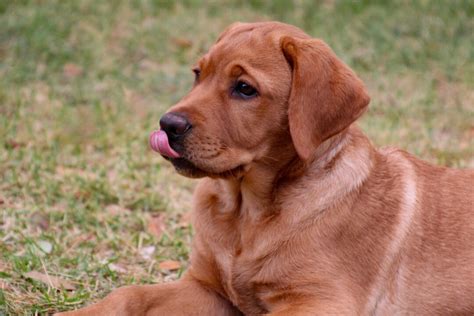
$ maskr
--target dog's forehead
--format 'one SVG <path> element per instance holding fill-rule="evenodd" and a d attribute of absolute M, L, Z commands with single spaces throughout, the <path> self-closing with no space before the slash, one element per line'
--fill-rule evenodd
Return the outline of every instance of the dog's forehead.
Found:
<path fill-rule="evenodd" d="M 222 33 L 216 43 L 209 49 L 208 53 L 201 58 L 200 62 L 201 66 L 205 67 L 211 65 L 215 67 L 219 67 L 232 61 L 244 60 L 251 64 L 271 64 L 283 60 L 279 41 L 281 37 L 285 36 L 308 37 L 305 33 L 296 27 L 281 23 L 275 22 L 262 22 L 260 23 L 242 23 L 234 24 Z"/>

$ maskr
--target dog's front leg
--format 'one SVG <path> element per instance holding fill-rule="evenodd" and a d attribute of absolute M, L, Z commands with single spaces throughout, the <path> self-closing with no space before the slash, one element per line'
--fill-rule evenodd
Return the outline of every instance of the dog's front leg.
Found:
<path fill-rule="evenodd" d="M 105 315 L 109 316 L 170 315 L 241 315 L 241 313 L 229 302 L 213 291 L 204 287 L 198 282 L 192 278 L 186 276 L 182 279 L 172 283 L 153 285 L 129 286 L 123 287 L 116 290 L 111 293 L 102 300 L 95 304 L 79 310 L 56 314 L 58 316 L 82 316 Z"/>
<path fill-rule="evenodd" d="M 307 301 L 294 300 L 279 306 L 270 311 L 266 316 L 304 316 L 311 315 L 315 316 L 319 315 L 323 316 L 330 315 L 358 315 L 354 308 L 343 303 L 339 302 L 320 301 L 316 299 L 305 300 Z"/>

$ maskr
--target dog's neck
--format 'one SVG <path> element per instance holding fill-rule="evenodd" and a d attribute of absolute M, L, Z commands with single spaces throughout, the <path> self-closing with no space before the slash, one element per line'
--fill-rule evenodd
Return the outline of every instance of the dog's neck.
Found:
<path fill-rule="evenodd" d="M 303 177 L 307 177 L 309 173 L 315 178 L 314 182 L 320 182 L 317 177 L 328 176 L 337 166 L 337 162 L 344 153 L 345 148 L 350 146 L 354 137 L 361 137 L 365 138 L 358 128 L 354 127 L 332 137 L 321 144 L 316 150 L 311 162 L 303 162 L 298 156 L 292 145 L 287 148 L 277 148 L 279 153 L 278 159 L 272 159 L 271 153 L 268 158 L 254 163 L 241 178 L 221 179 L 222 188 L 228 196 L 231 204 L 225 206 L 226 211 L 236 212 L 257 221 L 280 212 L 282 205 L 274 198 L 282 194 L 281 190 L 291 191 L 291 186 L 296 184 Z M 359 161 L 362 165 L 360 177 L 365 179 L 370 169 L 363 161 Z M 325 186 L 336 186 L 340 183 L 326 183 Z M 332 190 L 339 190 L 335 187 L 326 188 Z M 371 147 L 367 140 L 368 147 Z M 339 185 L 346 185 L 344 182 Z"/>

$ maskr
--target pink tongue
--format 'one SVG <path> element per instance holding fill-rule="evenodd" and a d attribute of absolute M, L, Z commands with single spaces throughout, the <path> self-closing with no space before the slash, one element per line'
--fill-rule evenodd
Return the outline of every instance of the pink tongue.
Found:
<path fill-rule="evenodd" d="M 172 158 L 179 158 L 180 156 L 177 152 L 172 149 L 169 144 L 167 134 L 162 130 L 158 130 L 160 131 L 153 131 L 150 136 L 149 140 L 151 148 L 155 151 L 158 152 L 164 156 Z"/>

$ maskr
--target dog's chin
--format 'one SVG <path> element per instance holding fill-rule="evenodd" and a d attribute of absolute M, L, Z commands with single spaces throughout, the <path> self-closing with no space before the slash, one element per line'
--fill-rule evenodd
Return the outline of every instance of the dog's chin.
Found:
<path fill-rule="evenodd" d="M 168 158 L 164 157 L 172 163 L 176 171 L 180 174 L 186 177 L 193 178 L 199 178 L 206 177 L 207 173 L 203 170 L 195 166 L 193 163 L 188 160 L 184 158 Z"/>
<path fill-rule="evenodd" d="M 189 160 L 185 158 L 170 158 L 164 157 L 172 163 L 178 173 L 186 177 L 191 178 L 201 178 L 205 177 L 218 178 L 231 178 L 229 177 L 237 178 L 243 175 L 245 171 L 245 165 L 239 165 L 236 167 L 221 171 L 217 171 L 213 170 L 211 171 L 201 167 L 197 167 L 194 163 Z"/>

